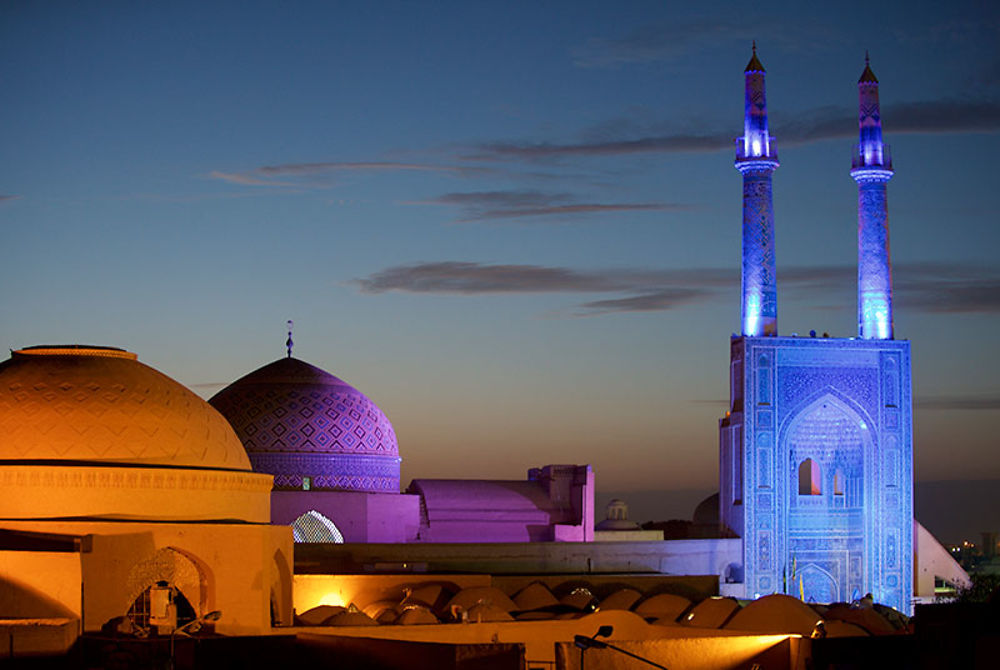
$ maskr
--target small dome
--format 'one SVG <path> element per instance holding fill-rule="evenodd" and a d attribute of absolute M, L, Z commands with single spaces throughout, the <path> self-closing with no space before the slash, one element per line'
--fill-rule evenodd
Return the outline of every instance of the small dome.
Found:
<path fill-rule="evenodd" d="M 277 360 L 237 380 L 208 400 L 227 418 L 242 441 L 255 471 L 274 475 L 276 489 L 319 489 L 398 493 L 400 471 L 397 441 L 392 425 L 384 413 L 362 393 L 333 375 L 295 358 L 288 357 Z"/>
<path fill-rule="evenodd" d="M 210 405 L 176 381 L 137 361 L 136 354 L 115 348 L 71 345 L 31 347 L 12 352 L 11 358 L 0 364 L 0 461 L 44 461 L 87 462 L 242 470 L 250 470 L 249 460 L 231 426 Z"/>
<path fill-rule="evenodd" d="M 595 530 L 609 531 L 614 530 L 639 530 L 640 526 L 634 522 L 628 520 L 628 504 L 621 500 L 616 498 L 610 500 L 606 508 L 606 518 L 595 526 Z"/>

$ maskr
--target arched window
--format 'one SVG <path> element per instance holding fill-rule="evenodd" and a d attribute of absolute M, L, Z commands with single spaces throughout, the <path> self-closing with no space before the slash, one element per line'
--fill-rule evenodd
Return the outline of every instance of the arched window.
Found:
<path fill-rule="evenodd" d="M 821 495 L 821 478 L 820 465 L 810 458 L 807 458 L 800 464 L 798 472 L 799 480 L 799 495 Z"/>
<path fill-rule="evenodd" d="M 835 473 L 833 482 L 834 492 L 833 490 L 834 495 L 844 495 L 844 476 L 842 470 L 838 469 Z"/>
<path fill-rule="evenodd" d="M 294 541 L 300 543 L 345 543 L 341 532 L 331 520 L 315 510 L 311 510 L 296 519 L 292 525 Z"/>

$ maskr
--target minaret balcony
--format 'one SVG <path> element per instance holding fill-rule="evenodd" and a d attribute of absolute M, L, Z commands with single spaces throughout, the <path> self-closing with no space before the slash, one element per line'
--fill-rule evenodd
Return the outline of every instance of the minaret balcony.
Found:
<path fill-rule="evenodd" d="M 892 171 L 892 162 L 890 145 L 881 143 L 877 144 L 873 143 L 860 143 L 853 146 L 852 157 L 852 170 L 871 168 L 882 170 Z"/>
<path fill-rule="evenodd" d="M 766 142 L 762 142 L 760 138 L 754 137 L 751 141 L 747 141 L 744 137 L 735 138 L 736 152 L 736 162 L 763 161 L 778 163 L 778 156 L 775 145 L 775 141 L 773 137 L 768 137 Z"/>

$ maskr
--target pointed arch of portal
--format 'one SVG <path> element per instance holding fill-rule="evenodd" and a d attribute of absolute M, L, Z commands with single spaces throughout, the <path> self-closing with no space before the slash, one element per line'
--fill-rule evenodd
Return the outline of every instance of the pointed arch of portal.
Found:
<path fill-rule="evenodd" d="M 799 421 L 813 409 L 825 403 L 833 403 L 842 409 L 845 413 L 854 415 L 867 426 L 874 425 L 871 416 L 860 404 L 850 397 L 832 386 L 827 386 L 809 394 L 803 394 L 802 399 L 789 409 L 779 427 L 778 435 L 779 443 L 784 441 L 789 430 Z"/>
<path fill-rule="evenodd" d="M 784 501 L 778 525 L 780 532 L 779 565 L 799 567 L 806 598 L 821 602 L 848 599 L 851 590 L 869 591 L 873 566 L 869 565 L 867 544 L 872 536 L 870 505 L 875 496 L 870 485 L 875 445 L 872 424 L 867 414 L 858 403 L 831 387 L 826 387 L 806 398 L 782 421 L 778 435 L 777 476 L 782 484 Z M 803 494 L 800 485 L 800 468 L 811 459 L 808 468 L 817 467 L 821 479 L 817 482 L 819 494 Z"/>
<path fill-rule="evenodd" d="M 826 570 L 813 563 L 809 563 L 801 567 L 798 572 L 802 587 L 802 592 L 806 594 L 806 602 L 812 601 L 822 603 L 827 603 L 841 600 L 840 595 L 841 590 L 836 578 Z M 796 584 L 796 589 L 800 588 Z"/>

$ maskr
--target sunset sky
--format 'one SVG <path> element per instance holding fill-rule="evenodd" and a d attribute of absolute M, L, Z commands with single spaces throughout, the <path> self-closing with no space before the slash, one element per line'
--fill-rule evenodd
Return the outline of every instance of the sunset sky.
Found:
<path fill-rule="evenodd" d="M 882 117 L 897 173 L 888 188 L 898 337 L 913 341 L 916 480 L 1000 479 L 1000 357 L 996 354 L 1000 321 L 1000 4 L 989 2 L 832 3 L 518 2 L 395 3 L 215 2 L 13 2 L 0 5 L 0 229 L 2 233 L 0 332 L 9 349 L 49 342 L 118 345 L 205 396 L 284 353 L 285 320 L 295 319 L 295 355 L 356 385 L 390 416 L 399 438 L 404 483 L 415 477 L 522 478 L 528 467 L 552 463 L 592 463 L 600 491 L 710 490 L 717 485 L 717 420 L 726 408 L 729 337 L 739 326 L 741 177 L 733 167 L 733 139 L 742 132 L 743 74 L 753 38 L 767 71 L 768 105 L 781 165 L 774 178 L 780 333 L 855 335 L 856 186 L 849 175 L 852 144 L 857 141 L 857 84 L 867 48 L 881 85 Z"/>

